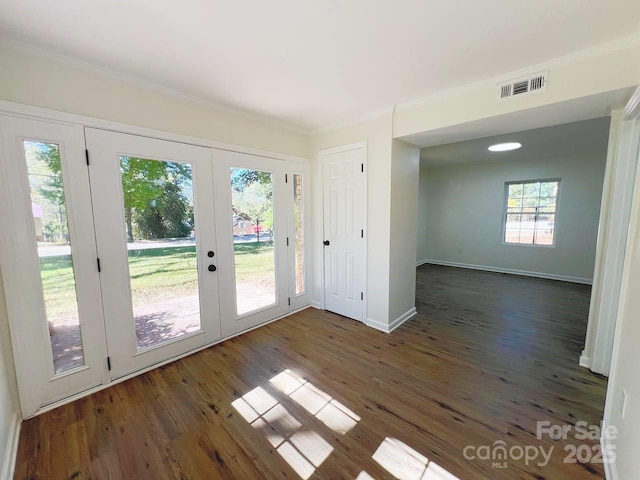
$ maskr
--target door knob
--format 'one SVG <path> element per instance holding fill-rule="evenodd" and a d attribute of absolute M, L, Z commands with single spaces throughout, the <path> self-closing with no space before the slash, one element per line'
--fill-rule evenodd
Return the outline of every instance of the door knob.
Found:
<path fill-rule="evenodd" d="M 215 272 L 217 269 L 215 265 L 212 264 L 208 266 L 208 270 L 211 272 Z"/>
<path fill-rule="evenodd" d="M 326 240 L 322 243 L 326 246 L 329 246 L 330 245 L 330 241 L 328 240 Z"/>

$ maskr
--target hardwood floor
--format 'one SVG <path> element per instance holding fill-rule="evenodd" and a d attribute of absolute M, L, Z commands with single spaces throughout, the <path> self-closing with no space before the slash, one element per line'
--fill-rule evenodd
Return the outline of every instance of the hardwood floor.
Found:
<path fill-rule="evenodd" d="M 602 464 L 563 463 L 567 444 L 597 446 L 597 441 L 576 441 L 573 431 L 567 440 L 536 439 L 536 421 L 573 425 L 580 420 L 597 424 L 601 418 L 607 380 L 577 366 L 586 328 L 590 290 L 589 286 L 435 266 L 418 268 L 417 315 L 389 335 L 331 313 L 309 309 L 25 422 L 22 428 L 15 478 L 45 480 L 68 479 L 205 479 L 394 478 L 449 480 L 444 471 L 463 480 L 488 479 L 603 479 Z M 465 447 L 495 446 L 499 440 L 511 447 L 554 448 L 549 465 L 538 467 L 537 461 L 507 459 L 507 468 L 493 468 L 491 460 L 465 460 Z M 482 454 L 483 450 L 466 449 L 467 453 Z"/>

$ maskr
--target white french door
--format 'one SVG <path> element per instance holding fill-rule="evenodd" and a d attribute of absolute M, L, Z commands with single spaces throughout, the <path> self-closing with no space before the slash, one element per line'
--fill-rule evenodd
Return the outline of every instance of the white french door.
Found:
<path fill-rule="evenodd" d="M 308 165 L 80 126 L 0 116 L 0 258 L 23 416 L 31 417 L 44 407 L 229 337 L 308 305 L 306 190 L 308 183 Z"/>
<path fill-rule="evenodd" d="M 100 384 L 108 379 L 102 305 L 88 172 L 85 159 L 83 127 L 0 116 L 2 151 L 0 166 L 0 249 L 6 301 L 11 325 L 11 334 L 23 415 L 29 417 L 43 406 Z"/>
<path fill-rule="evenodd" d="M 207 148 L 87 128 L 86 141 L 90 159 L 90 170 L 100 265 L 111 378 L 116 378 L 206 345 L 221 337 L 218 294 L 218 265 L 220 258 L 216 242 L 212 164 L 211 150 Z"/>
<path fill-rule="evenodd" d="M 222 333 L 226 337 L 286 314 L 290 309 L 287 243 L 291 243 L 287 227 L 287 185 L 288 175 L 285 162 L 241 153 L 213 149 L 213 157 L 217 216 L 218 220 L 217 226 L 220 254 L 220 295 L 225 301 L 221 303 Z"/>

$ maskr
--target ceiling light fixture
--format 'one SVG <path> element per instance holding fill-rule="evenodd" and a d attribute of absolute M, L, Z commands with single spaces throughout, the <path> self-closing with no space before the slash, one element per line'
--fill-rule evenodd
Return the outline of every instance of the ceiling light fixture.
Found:
<path fill-rule="evenodd" d="M 496 144 L 489 147 L 488 150 L 492 152 L 502 152 L 516 150 L 521 148 L 522 144 L 518 142 L 510 142 L 506 143 Z"/>

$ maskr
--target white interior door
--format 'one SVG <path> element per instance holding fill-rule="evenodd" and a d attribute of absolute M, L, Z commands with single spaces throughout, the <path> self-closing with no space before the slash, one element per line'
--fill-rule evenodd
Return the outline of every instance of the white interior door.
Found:
<path fill-rule="evenodd" d="M 324 275 L 325 309 L 364 322 L 365 268 L 365 255 L 364 222 L 365 217 L 364 198 L 364 180 L 365 149 L 363 147 L 322 155 L 323 180 L 324 222 Z"/>
<path fill-rule="evenodd" d="M 219 260 L 221 305 L 222 333 L 226 337 L 286 314 L 290 307 L 288 282 L 287 235 L 287 201 L 286 164 L 282 161 L 222 150 L 213 150 L 217 227 L 220 255 Z"/>
<path fill-rule="evenodd" d="M 98 249 L 100 264 L 107 339 L 112 379 L 116 378 L 206 345 L 221 337 L 218 291 L 218 264 L 220 257 L 216 244 L 211 150 L 207 148 L 87 128 L 85 133 L 89 157 Z"/>
<path fill-rule="evenodd" d="M 83 131 L 81 127 L 0 116 L 2 147 L 0 167 L 0 256 L 23 416 L 28 417 L 36 413 L 39 408 L 107 381 L 106 358 L 102 306 L 88 172 L 85 160 Z"/>

